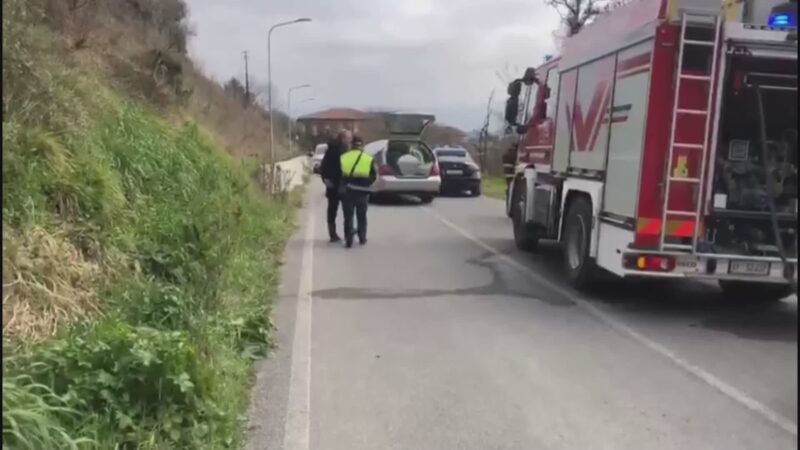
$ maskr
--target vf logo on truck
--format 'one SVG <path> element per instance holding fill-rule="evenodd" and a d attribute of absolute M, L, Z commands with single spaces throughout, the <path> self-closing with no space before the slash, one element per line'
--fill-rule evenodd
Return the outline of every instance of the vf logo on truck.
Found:
<path fill-rule="evenodd" d="M 612 100 L 613 82 L 614 78 L 618 84 L 622 81 L 638 75 L 645 75 L 649 73 L 651 52 L 646 52 L 618 61 L 615 74 L 613 65 L 605 69 L 599 69 L 602 79 L 598 80 L 594 88 L 588 109 L 584 112 L 580 98 L 576 95 L 572 105 L 568 99 L 565 108 L 567 125 L 572 135 L 572 150 L 579 152 L 590 152 L 595 150 L 595 146 L 603 124 L 618 124 L 626 121 L 633 104 L 623 104 L 611 108 Z"/>
<path fill-rule="evenodd" d="M 572 133 L 572 139 L 575 151 L 582 152 L 591 151 L 594 149 L 602 120 L 608 110 L 608 104 L 610 100 L 611 82 L 605 80 L 597 82 L 588 110 L 584 116 L 579 98 L 575 100 L 574 109 L 574 114 L 569 104 L 566 104 L 566 118 L 568 126 Z"/>

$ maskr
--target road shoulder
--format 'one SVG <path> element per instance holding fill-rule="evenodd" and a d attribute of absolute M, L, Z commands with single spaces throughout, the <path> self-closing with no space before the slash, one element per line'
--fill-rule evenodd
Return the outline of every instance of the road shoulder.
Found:
<path fill-rule="evenodd" d="M 272 311 L 272 320 L 276 328 L 274 335 L 275 347 L 269 357 L 255 364 L 255 379 L 252 387 L 246 434 L 247 438 L 246 449 L 275 449 L 282 448 L 284 435 L 291 373 L 292 351 L 298 296 L 298 287 L 300 282 L 303 250 L 306 230 L 310 225 L 308 217 L 315 204 L 312 196 L 318 193 L 316 189 L 310 188 L 304 193 L 303 206 L 298 212 L 299 225 L 287 243 L 284 255 L 284 263 L 281 269 L 278 296 Z"/>

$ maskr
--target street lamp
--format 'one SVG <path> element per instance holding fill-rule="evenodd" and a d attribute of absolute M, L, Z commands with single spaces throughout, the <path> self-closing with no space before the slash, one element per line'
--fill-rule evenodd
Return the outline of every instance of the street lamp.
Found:
<path fill-rule="evenodd" d="M 289 138 L 290 154 L 292 154 L 293 139 L 292 134 L 292 125 L 291 102 L 291 97 L 292 91 L 303 88 L 311 87 L 310 83 L 289 88 L 288 93 L 287 108 L 288 122 L 289 122 L 288 126 Z"/>
<path fill-rule="evenodd" d="M 291 153 L 292 149 L 292 145 L 294 141 L 294 138 L 290 133 L 289 138 L 289 150 Z M 317 100 L 313 97 L 310 97 L 304 100 L 300 100 L 300 103 L 311 102 L 309 101 Z M 291 133 L 292 131 L 292 127 L 291 116 L 288 117 L 290 118 L 289 125 L 289 132 Z"/>
<path fill-rule="evenodd" d="M 271 75 L 271 35 L 274 30 L 279 27 L 304 22 L 310 22 L 311 18 L 299 18 L 294 20 L 276 24 L 271 27 L 268 32 L 268 107 L 270 131 L 270 154 L 272 170 L 270 171 L 274 173 L 275 156 L 274 145 L 273 118 L 273 113 L 271 99 L 272 88 Z"/>

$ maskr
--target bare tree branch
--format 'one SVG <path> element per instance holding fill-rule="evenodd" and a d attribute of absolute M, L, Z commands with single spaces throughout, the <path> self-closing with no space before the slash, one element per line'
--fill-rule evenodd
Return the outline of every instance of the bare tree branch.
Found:
<path fill-rule="evenodd" d="M 600 14 L 603 6 L 607 6 L 611 3 L 625 2 L 623 0 L 545 0 L 545 3 L 557 11 L 566 27 L 566 37 L 572 36 L 576 34 L 596 16 Z"/>

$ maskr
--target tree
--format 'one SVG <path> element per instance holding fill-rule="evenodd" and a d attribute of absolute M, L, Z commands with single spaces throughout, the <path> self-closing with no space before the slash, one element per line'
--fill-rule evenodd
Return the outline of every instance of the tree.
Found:
<path fill-rule="evenodd" d="M 227 92 L 233 97 L 247 104 L 250 102 L 246 98 L 246 92 L 245 88 L 241 82 L 235 77 L 233 77 L 227 82 L 223 86 L 226 92 Z"/>
<path fill-rule="evenodd" d="M 600 14 L 605 3 L 603 0 L 546 0 L 547 4 L 555 9 L 560 15 L 564 24 L 566 37 L 572 36 L 576 34 L 588 23 L 596 16 Z"/>
<path fill-rule="evenodd" d="M 556 37 L 559 40 L 573 36 L 579 32 L 597 16 L 609 13 L 615 9 L 629 4 L 633 0 L 544 0 L 547 4 L 555 9 L 560 15 L 562 19 L 562 29 Z"/>

